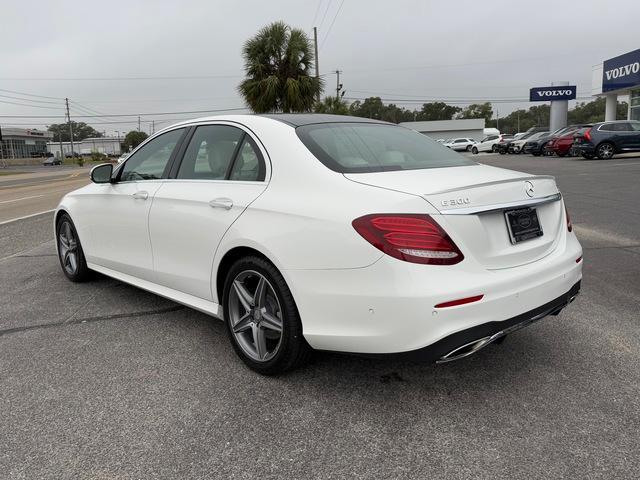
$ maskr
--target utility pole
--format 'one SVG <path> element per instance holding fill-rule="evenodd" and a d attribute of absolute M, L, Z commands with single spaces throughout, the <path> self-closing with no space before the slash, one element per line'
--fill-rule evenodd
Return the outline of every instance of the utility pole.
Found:
<path fill-rule="evenodd" d="M 496 116 L 497 114 L 496 121 L 496 129 L 499 130 L 499 109 L 496 109 Z"/>
<path fill-rule="evenodd" d="M 315 76 L 318 82 L 319 82 L 320 79 L 319 74 L 319 65 L 318 50 L 317 31 L 317 27 L 313 27 L 314 37 L 315 62 Z M 317 101 L 319 104 L 320 100 L 320 91 L 318 91 L 317 97 Z"/>
<path fill-rule="evenodd" d="M 155 120 L 152 120 L 152 134 L 155 133 Z"/>
<path fill-rule="evenodd" d="M 141 123 L 140 116 L 138 116 L 138 130 L 140 133 L 141 129 Z"/>
<path fill-rule="evenodd" d="M 517 116 L 517 132 L 515 133 L 519 133 L 520 131 L 520 114 L 518 109 Z"/>
<path fill-rule="evenodd" d="M 69 99 L 65 97 L 66 109 L 70 137 L 71 155 L 73 159 L 74 157 L 74 151 L 73 136 L 73 132 L 70 115 L 69 106 Z"/>
<path fill-rule="evenodd" d="M 58 130 L 59 139 L 60 157 L 60 159 L 63 163 L 64 161 L 64 156 L 62 142 L 61 136 L 61 132 L 62 131 Z"/>
<path fill-rule="evenodd" d="M 340 82 L 340 73 L 343 73 L 339 70 L 336 70 L 335 72 L 337 76 L 336 91 L 336 101 L 339 102 L 340 100 L 340 90 L 342 89 L 342 85 Z"/>

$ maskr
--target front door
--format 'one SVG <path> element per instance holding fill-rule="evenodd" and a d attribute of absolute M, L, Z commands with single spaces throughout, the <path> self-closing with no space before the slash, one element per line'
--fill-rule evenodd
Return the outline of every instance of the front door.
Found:
<path fill-rule="evenodd" d="M 91 212 L 90 229 L 90 245 L 87 256 L 88 263 L 93 263 L 146 280 L 153 281 L 153 266 L 151 246 L 148 229 L 148 217 L 153 199 L 167 173 L 170 159 L 185 130 L 180 128 L 155 137 L 133 153 L 119 170 L 114 183 L 101 185 L 97 194 L 89 197 L 84 208 Z"/>
<path fill-rule="evenodd" d="M 242 213 L 266 188 L 266 165 L 262 154 L 255 141 L 242 129 L 231 125 L 217 124 L 196 127 L 174 179 L 167 179 L 156 193 L 149 217 L 149 225 L 157 283 L 212 302 L 211 277 L 214 254 L 223 236 L 232 224 Z"/>

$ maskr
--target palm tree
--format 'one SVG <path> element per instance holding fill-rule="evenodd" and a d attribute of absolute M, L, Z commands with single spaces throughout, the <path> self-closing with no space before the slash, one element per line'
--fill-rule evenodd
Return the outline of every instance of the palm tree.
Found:
<path fill-rule="evenodd" d="M 312 44 L 303 30 L 292 28 L 280 21 L 262 28 L 257 35 L 246 42 L 243 48 L 246 78 L 238 87 L 248 106 L 256 113 L 277 112 L 304 112 L 311 111 L 318 96 L 322 89 L 323 81 L 310 74 L 314 58 Z"/>

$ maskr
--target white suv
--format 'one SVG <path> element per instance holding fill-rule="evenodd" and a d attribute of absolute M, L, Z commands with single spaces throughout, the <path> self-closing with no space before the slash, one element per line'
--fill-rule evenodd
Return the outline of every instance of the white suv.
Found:
<path fill-rule="evenodd" d="M 474 145 L 471 150 L 474 155 L 480 152 L 493 152 L 495 153 L 497 149 L 497 145 L 513 139 L 513 135 L 500 134 L 498 135 L 490 135 L 486 137 L 482 140 Z"/>
<path fill-rule="evenodd" d="M 458 151 L 469 151 L 473 148 L 471 147 L 477 142 L 473 139 L 469 138 L 455 138 L 447 141 L 443 143 L 443 145 L 453 150 Z"/>

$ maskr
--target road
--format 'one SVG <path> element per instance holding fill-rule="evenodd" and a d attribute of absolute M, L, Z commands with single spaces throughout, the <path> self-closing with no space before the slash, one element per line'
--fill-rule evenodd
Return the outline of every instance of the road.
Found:
<path fill-rule="evenodd" d="M 483 155 L 474 158 L 487 163 L 534 173 L 555 175 L 571 212 L 576 231 L 585 249 L 583 292 L 560 316 L 547 318 L 466 360 L 439 366 L 369 359 L 320 353 L 309 366 L 281 377 L 267 379 L 249 371 L 235 356 L 220 321 L 103 276 L 88 284 L 71 284 L 61 274 L 51 239 L 50 213 L 0 226 L 0 305 L 0 471 L 6 479 L 127 478 L 313 478 L 522 479 L 526 478 L 637 479 L 640 468 L 640 283 L 640 158 L 604 161 Z"/>
<path fill-rule="evenodd" d="M 35 166 L 29 173 L 20 173 L 0 176 L 0 223 L 41 212 L 54 209 L 63 195 L 89 183 L 88 168 L 49 167 L 45 169 Z"/>

